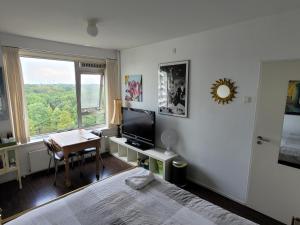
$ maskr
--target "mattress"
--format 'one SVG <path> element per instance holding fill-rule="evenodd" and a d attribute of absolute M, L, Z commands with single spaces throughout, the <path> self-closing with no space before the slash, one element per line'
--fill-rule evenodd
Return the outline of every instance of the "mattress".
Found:
<path fill-rule="evenodd" d="M 286 146 L 281 146 L 280 148 L 280 152 L 283 154 L 289 155 L 293 156 L 300 157 L 300 146 L 296 147 L 292 146 L 290 146 L 284 145 Z"/>
<path fill-rule="evenodd" d="M 298 148 L 293 146 L 293 147 L 285 145 L 280 147 L 279 160 L 288 162 L 296 164 L 300 164 L 300 150 L 299 146 Z"/>
<path fill-rule="evenodd" d="M 110 224 L 119 225 L 201 225 L 253 225 L 255 223 L 227 211 L 186 191 L 179 188 L 159 178 L 157 178 L 142 190 L 134 190 L 125 184 L 126 178 L 140 172 L 141 168 L 136 168 L 131 170 L 117 175 L 89 186 L 84 189 L 31 211 L 7 223 L 7 225 L 92 225 L 106 225 Z"/>

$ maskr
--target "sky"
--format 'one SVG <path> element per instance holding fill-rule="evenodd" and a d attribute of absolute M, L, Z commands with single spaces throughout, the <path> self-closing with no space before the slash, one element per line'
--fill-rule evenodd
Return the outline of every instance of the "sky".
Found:
<path fill-rule="evenodd" d="M 53 60 L 33 58 L 21 57 L 21 61 L 23 77 L 25 84 L 59 84 L 57 83 L 64 84 L 75 84 L 75 69 L 74 62 L 66 61 Z"/>
<path fill-rule="evenodd" d="M 54 60 L 24 57 L 21 57 L 21 63 L 24 82 L 26 84 L 75 84 L 75 67 L 74 62 L 68 61 Z M 82 80 L 82 84 L 90 84 L 95 82 L 99 83 L 99 78 L 98 76 L 94 78 L 90 76 L 85 76 L 86 78 Z"/>

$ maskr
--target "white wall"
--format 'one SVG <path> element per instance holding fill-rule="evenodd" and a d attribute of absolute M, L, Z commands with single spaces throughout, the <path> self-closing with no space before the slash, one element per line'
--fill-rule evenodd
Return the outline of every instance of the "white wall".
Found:
<path fill-rule="evenodd" d="M 10 121 L 5 119 L 6 120 L 0 120 L 0 137 L 6 137 L 6 135 L 7 133 L 12 131 Z"/>
<path fill-rule="evenodd" d="M 17 47 L 28 50 L 34 50 L 40 52 L 44 52 L 53 53 L 70 56 L 83 56 L 102 59 L 110 58 L 111 59 L 117 59 L 118 55 L 118 51 L 114 50 L 106 49 L 95 48 L 70 44 L 68 44 L 50 41 L 20 36 L 2 33 L 0 33 L 0 66 L 3 65 L 2 61 L 2 57 L 1 46 L 8 46 Z M 21 167 L 21 174 L 26 175 L 30 173 L 30 168 L 29 161 L 28 152 L 34 151 L 42 149 L 46 150 L 42 142 L 38 142 L 19 148 L 20 161 Z M 10 122 L 5 120 L 6 121 L 0 121 L 0 134 L 3 134 L 9 131 L 11 131 Z M 0 176 L 0 183 L 10 180 L 15 177 L 11 175 L 5 176 Z M 47 160 L 43 163 L 46 166 L 40 169 L 46 169 L 49 161 Z"/>
<path fill-rule="evenodd" d="M 180 138 L 176 151 L 190 163 L 188 173 L 189 178 L 218 192 L 242 202 L 246 202 L 248 181 L 251 153 L 251 143 L 253 132 L 258 82 L 259 78 L 260 62 L 266 60 L 300 58 L 300 31 L 299 27 L 300 11 L 260 19 L 200 33 L 162 42 L 121 51 L 121 69 L 123 90 L 124 94 L 124 74 L 143 74 L 144 101 L 140 103 L 132 103 L 132 107 L 149 109 L 157 111 L 158 63 L 189 59 L 191 61 L 190 80 L 189 119 L 157 115 L 157 139 L 160 139 L 161 131 L 167 127 L 177 128 Z M 217 79 L 226 77 L 236 81 L 238 88 L 238 96 L 233 103 L 224 106 L 216 104 L 211 98 L 210 91 L 211 84 Z M 252 103 L 243 103 L 243 96 L 252 96 Z M 173 48 L 177 48 L 177 54 L 172 53 Z"/>

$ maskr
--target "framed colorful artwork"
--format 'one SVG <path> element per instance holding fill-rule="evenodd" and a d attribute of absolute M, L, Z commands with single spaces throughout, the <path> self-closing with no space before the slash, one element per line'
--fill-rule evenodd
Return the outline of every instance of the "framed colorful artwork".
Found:
<path fill-rule="evenodd" d="M 125 75 L 125 100 L 127 101 L 131 101 L 142 102 L 143 100 L 143 90 L 142 75 Z"/>
<path fill-rule="evenodd" d="M 288 90 L 286 103 L 285 114 L 298 115 L 300 115 L 300 81 L 292 80 L 290 80 L 288 84 Z"/>

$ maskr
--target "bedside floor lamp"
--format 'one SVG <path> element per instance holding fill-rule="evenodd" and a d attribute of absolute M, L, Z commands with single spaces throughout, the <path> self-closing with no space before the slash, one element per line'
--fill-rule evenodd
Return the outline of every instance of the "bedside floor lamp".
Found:
<path fill-rule="evenodd" d="M 115 99 L 114 102 L 114 109 L 112 118 L 111 123 L 112 124 L 117 125 L 118 129 L 118 132 L 117 137 L 121 138 L 120 126 L 122 122 L 122 116 L 121 111 L 122 101 L 119 99 Z"/>

